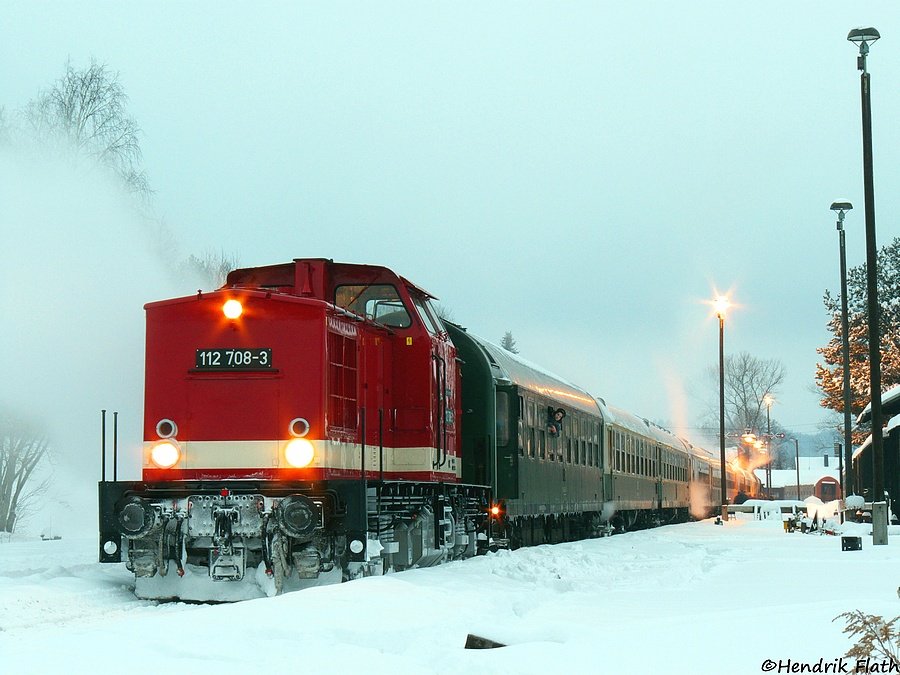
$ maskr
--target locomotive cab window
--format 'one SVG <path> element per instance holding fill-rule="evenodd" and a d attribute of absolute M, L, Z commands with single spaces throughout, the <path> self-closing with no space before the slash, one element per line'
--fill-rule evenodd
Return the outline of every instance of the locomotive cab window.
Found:
<path fill-rule="evenodd" d="M 433 335 L 439 335 L 442 331 L 442 327 L 439 326 L 436 319 L 429 310 L 422 298 L 413 295 L 412 297 L 414 305 L 422 323 L 424 324 L 428 332 Z"/>
<path fill-rule="evenodd" d="M 340 285 L 335 290 L 335 305 L 390 327 L 401 328 L 407 328 L 411 326 L 411 318 L 396 288 L 389 284 L 372 284 L 370 285 Z"/>
<path fill-rule="evenodd" d="M 444 325 L 437 307 L 430 300 L 426 298 L 424 304 L 433 321 L 434 324 L 439 333 L 446 333 L 447 329 Z"/>

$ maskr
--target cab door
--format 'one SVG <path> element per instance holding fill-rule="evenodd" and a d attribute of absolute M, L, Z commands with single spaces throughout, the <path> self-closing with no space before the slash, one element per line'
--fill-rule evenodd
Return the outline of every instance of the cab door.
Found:
<path fill-rule="evenodd" d="M 432 365 L 431 370 L 431 412 L 432 430 L 434 435 L 433 442 L 436 449 L 433 465 L 434 470 L 440 472 L 450 471 L 459 479 L 461 468 L 458 458 L 457 419 L 459 412 L 458 392 L 460 388 L 460 376 L 455 349 L 448 334 L 427 297 L 416 289 L 409 288 L 410 297 L 421 321 L 427 330 L 431 344 Z"/>

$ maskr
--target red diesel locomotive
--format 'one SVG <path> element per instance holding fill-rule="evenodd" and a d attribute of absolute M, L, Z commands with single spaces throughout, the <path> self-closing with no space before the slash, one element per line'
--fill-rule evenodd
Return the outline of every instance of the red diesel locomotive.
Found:
<path fill-rule="evenodd" d="M 478 541 L 486 542 L 489 488 L 460 484 L 460 374 L 455 350 L 425 291 L 382 267 L 314 260 L 232 271 L 223 290 L 147 304 L 143 481 L 100 483 L 101 562 L 126 562 L 136 575 L 136 594 L 147 598 L 224 599 L 252 597 L 320 579 L 337 580 L 476 555 Z"/>

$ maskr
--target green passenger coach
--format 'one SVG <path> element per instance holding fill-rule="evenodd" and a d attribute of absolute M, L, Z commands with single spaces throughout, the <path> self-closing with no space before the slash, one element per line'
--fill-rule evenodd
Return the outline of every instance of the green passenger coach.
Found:
<path fill-rule="evenodd" d="M 508 539 L 512 547 L 577 539 L 599 534 L 605 526 L 601 517 L 604 502 L 602 441 L 604 430 L 604 419 L 600 404 L 587 392 L 506 350 L 468 332 L 461 327 L 449 324 L 448 329 L 461 361 L 463 399 L 464 403 L 462 431 L 463 483 L 490 484 L 501 509 L 495 530 L 495 539 Z M 553 418 L 561 410 L 561 421 Z"/>

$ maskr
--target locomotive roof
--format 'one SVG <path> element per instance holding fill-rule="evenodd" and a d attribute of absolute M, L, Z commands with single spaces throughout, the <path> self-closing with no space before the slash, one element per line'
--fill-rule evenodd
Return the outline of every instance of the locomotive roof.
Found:
<path fill-rule="evenodd" d="M 579 410 L 595 416 L 602 416 L 598 404 L 590 394 L 581 388 L 509 351 L 467 331 L 466 335 L 479 345 L 488 359 L 494 379 L 511 383 L 554 399 L 559 402 L 561 406 Z"/>
<path fill-rule="evenodd" d="M 396 283 L 401 284 L 429 298 L 437 300 L 436 296 L 386 267 L 375 265 L 340 262 L 322 258 L 298 258 L 288 263 L 234 269 L 228 273 L 223 289 L 234 287 L 279 289 L 283 292 L 306 296 L 316 296 L 330 301 L 334 285 L 349 283 Z"/>

